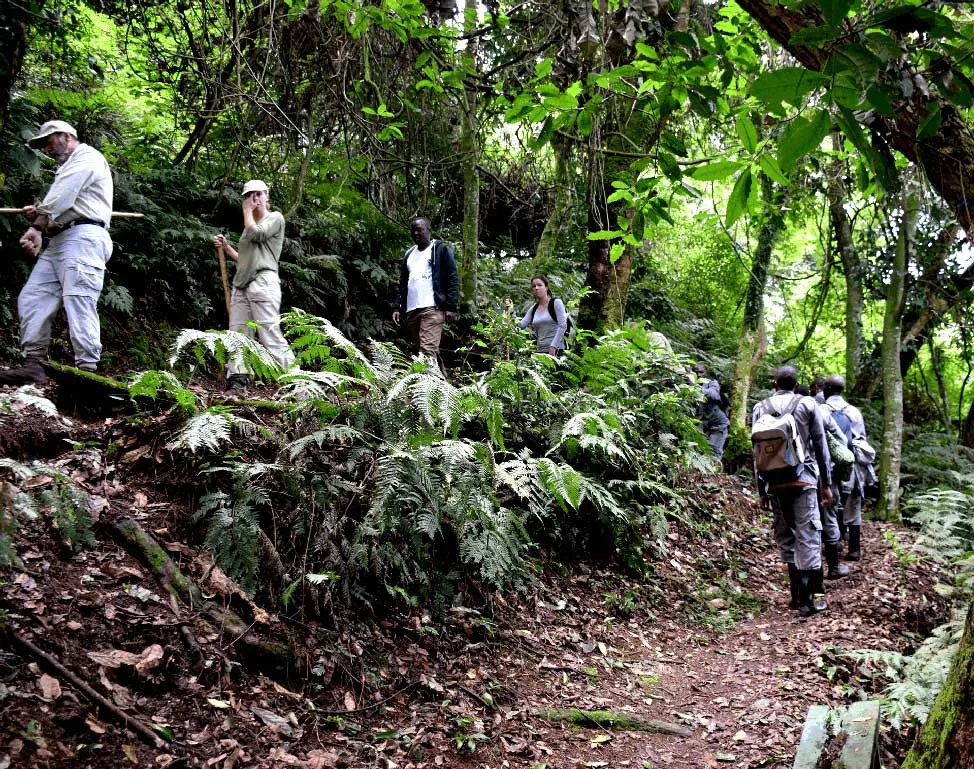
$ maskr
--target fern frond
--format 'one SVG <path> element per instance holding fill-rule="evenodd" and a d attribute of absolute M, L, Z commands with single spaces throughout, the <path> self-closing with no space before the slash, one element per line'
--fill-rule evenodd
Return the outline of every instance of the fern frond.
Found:
<path fill-rule="evenodd" d="M 202 448 L 216 453 L 231 443 L 233 430 L 237 430 L 240 434 L 250 437 L 259 429 L 254 423 L 231 412 L 225 407 L 212 407 L 192 417 L 181 427 L 176 436 L 166 447 L 177 450 L 187 450 L 194 453 Z"/>
<path fill-rule="evenodd" d="M 189 412 L 197 412 L 199 405 L 198 395 L 182 385 L 175 375 L 167 371 L 150 370 L 134 374 L 128 385 L 129 395 L 133 398 L 145 397 L 155 401 L 160 391 L 168 393 L 182 410 Z"/>
<path fill-rule="evenodd" d="M 207 355 L 222 366 L 229 361 L 241 370 L 250 369 L 258 378 L 277 379 L 283 370 L 265 347 L 256 340 L 236 332 L 225 330 L 202 331 L 194 329 L 183 329 L 174 343 L 169 365 L 174 367 L 180 359 L 191 353 L 198 365 L 207 365 Z"/>
<path fill-rule="evenodd" d="M 51 417 L 61 417 L 54 403 L 45 397 L 40 390 L 33 385 L 24 385 L 10 392 L 0 393 L 0 411 L 10 413 L 17 411 L 25 407 L 32 407 Z"/>

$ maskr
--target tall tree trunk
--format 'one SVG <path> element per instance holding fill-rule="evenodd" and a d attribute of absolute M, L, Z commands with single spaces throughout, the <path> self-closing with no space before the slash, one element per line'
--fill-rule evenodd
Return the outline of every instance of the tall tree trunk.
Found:
<path fill-rule="evenodd" d="M 901 328 L 905 304 L 907 268 L 914 248 L 919 202 L 914 183 L 908 180 L 904 185 L 902 199 L 903 216 L 893 261 L 885 307 L 882 342 L 883 416 L 883 439 L 879 457 L 878 475 L 881 492 L 875 515 L 879 520 L 894 521 L 899 519 L 899 486 L 903 428 L 903 381 L 900 366 Z"/>
<path fill-rule="evenodd" d="M 478 168 L 481 152 L 480 135 L 478 121 L 479 100 L 476 84 L 469 84 L 473 77 L 467 77 L 467 84 L 461 94 L 461 141 L 463 192 L 463 240 L 459 267 L 461 307 L 472 316 L 477 313 L 477 283 L 479 240 L 480 187 L 480 176 Z M 477 71 L 478 37 L 470 36 L 463 58 L 465 68 L 471 76 Z M 478 0 L 465 0 L 464 27 L 469 31 L 476 29 L 478 16 Z"/>
<path fill-rule="evenodd" d="M 745 430 L 747 415 L 747 400 L 756 370 L 766 351 L 766 340 L 763 310 L 768 271 L 775 244 L 784 224 L 781 212 L 781 193 L 776 191 L 772 182 L 763 173 L 761 177 L 762 195 L 764 200 L 763 219 L 751 266 L 740 339 L 734 367 L 731 397 L 731 429 Z"/>
<path fill-rule="evenodd" d="M 0 48 L 0 130 L 5 125 L 13 86 L 20 74 L 28 45 L 28 35 L 31 19 L 41 12 L 45 0 L 33 0 L 33 2 L 8 2 L 0 3 L 0 38 L 6 41 Z"/>
<path fill-rule="evenodd" d="M 575 202 L 575 191 L 570 181 L 571 142 L 556 137 L 552 143 L 555 165 L 552 191 L 553 199 L 550 213 L 536 247 L 536 258 L 543 263 L 557 253 L 559 248 L 565 241 L 572 221 Z"/>
<path fill-rule="evenodd" d="M 964 631 L 944 687 L 938 696 L 927 720 L 900 769 L 957 769 L 974 766 L 974 737 L 971 730 L 970 719 L 974 709 L 974 604 L 968 610 Z"/>
<path fill-rule="evenodd" d="M 846 289 L 845 328 L 846 345 L 845 354 L 845 376 L 847 388 L 853 392 L 860 372 L 864 344 L 863 335 L 862 316 L 865 304 L 861 278 L 862 271 L 859 257 L 853 243 L 851 224 L 845 206 L 848 199 L 848 191 L 844 180 L 845 166 L 841 158 L 836 154 L 829 167 L 827 190 L 831 223 L 837 247 L 842 260 Z M 836 133 L 833 137 L 833 149 L 838 150 L 842 144 L 841 136 Z"/>

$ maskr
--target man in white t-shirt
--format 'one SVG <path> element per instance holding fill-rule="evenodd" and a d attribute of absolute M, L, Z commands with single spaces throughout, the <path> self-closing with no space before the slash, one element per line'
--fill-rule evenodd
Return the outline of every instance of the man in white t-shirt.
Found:
<path fill-rule="evenodd" d="M 420 217 L 411 222 L 411 235 L 415 245 L 406 251 L 400 262 L 400 277 L 396 307 L 391 319 L 398 325 L 404 320 L 408 336 L 412 344 L 424 356 L 437 361 L 444 322 L 455 319 L 459 295 L 459 277 L 453 252 L 449 246 L 432 238 L 429 219 Z"/>

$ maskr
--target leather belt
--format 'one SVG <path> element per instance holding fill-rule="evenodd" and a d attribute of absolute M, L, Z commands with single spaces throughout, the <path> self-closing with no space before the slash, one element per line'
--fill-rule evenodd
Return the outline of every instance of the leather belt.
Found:
<path fill-rule="evenodd" d="M 76 226 L 83 225 L 90 225 L 97 226 L 102 228 L 106 227 L 105 223 L 99 220 L 84 218 L 80 218 L 73 220 L 66 225 L 64 229 L 69 229 Z"/>

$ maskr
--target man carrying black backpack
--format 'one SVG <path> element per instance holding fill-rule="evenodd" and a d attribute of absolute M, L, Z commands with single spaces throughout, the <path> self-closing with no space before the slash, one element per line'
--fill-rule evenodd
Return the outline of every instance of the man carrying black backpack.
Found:
<path fill-rule="evenodd" d="M 837 375 L 832 375 L 826 378 L 824 393 L 826 397 L 825 403 L 832 411 L 833 418 L 846 436 L 850 448 L 855 456 L 855 462 L 851 476 L 841 487 L 842 499 L 843 523 L 848 535 L 848 546 L 845 559 L 851 561 L 859 561 L 861 557 L 861 542 L 862 508 L 867 477 L 872 471 L 871 458 L 865 454 L 873 451 L 866 440 L 866 430 L 861 411 L 847 402 L 842 396 L 845 385 L 844 377 Z"/>
<path fill-rule="evenodd" d="M 797 608 L 802 616 L 809 616 L 828 608 L 824 598 L 821 521 L 819 495 L 824 506 L 832 500 L 830 460 L 822 418 L 814 398 L 794 394 L 798 378 L 796 368 L 789 366 L 779 366 L 773 380 L 776 391 L 774 395 L 756 404 L 752 412 L 752 439 L 755 455 L 755 474 L 763 506 L 770 505 L 774 516 L 774 534 L 782 559 L 788 566 L 793 608 Z M 763 460 L 772 453 L 785 460 L 770 462 Z M 778 432 L 782 437 L 773 437 Z"/>

